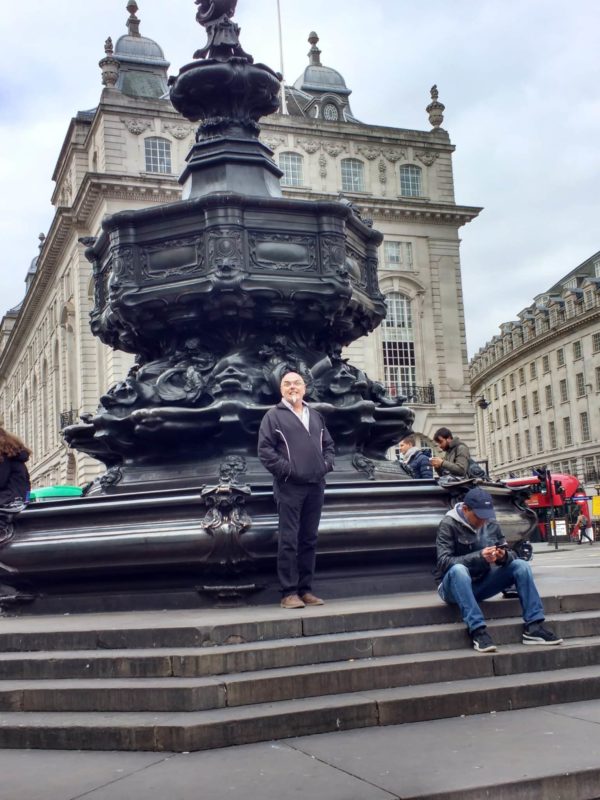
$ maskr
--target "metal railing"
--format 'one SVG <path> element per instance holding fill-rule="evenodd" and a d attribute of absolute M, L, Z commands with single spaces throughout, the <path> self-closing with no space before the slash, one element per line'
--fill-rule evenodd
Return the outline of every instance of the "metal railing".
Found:
<path fill-rule="evenodd" d="M 400 384 L 388 384 L 386 388 L 388 393 L 391 397 L 396 397 L 401 396 L 406 397 L 406 402 L 410 404 L 414 404 L 435 405 L 435 392 L 434 387 L 431 383 L 425 386 L 404 386 Z"/>

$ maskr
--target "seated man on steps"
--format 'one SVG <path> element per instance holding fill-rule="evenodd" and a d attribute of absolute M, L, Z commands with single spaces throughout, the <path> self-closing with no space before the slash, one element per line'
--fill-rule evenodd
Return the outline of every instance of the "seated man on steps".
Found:
<path fill-rule="evenodd" d="M 436 538 L 437 558 L 436 578 L 439 582 L 438 593 L 446 603 L 458 605 L 476 651 L 486 653 L 495 652 L 496 648 L 487 630 L 484 617 L 478 603 L 499 593 L 515 583 L 521 605 L 525 625 L 522 637 L 523 644 L 536 645 L 555 645 L 563 643 L 554 633 L 543 626 L 545 612 L 534 581 L 530 565 L 516 556 L 508 547 L 496 521 L 491 494 L 480 488 L 473 488 L 467 492 L 462 503 L 457 503 L 453 509 L 445 515 L 439 525 Z"/>

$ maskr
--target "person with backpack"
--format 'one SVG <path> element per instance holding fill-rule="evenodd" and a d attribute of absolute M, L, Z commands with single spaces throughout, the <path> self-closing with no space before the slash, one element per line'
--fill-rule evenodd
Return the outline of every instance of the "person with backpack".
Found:
<path fill-rule="evenodd" d="M 454 437 L 449 429 L 445 427 L 441 427 L 434 434 L 433 438 L 438 446 L 443 452 L 443 457 L 435 456 L 429 459 L 429 463 L 437 471 L 440 476 L 449 475 L 456 477 L 463 478 L 471 477 L 469 472 L 470 468 L 471 458 L 469 449 L 466 444 L 459 439 Z"/>
<path fill-rule="evenodd" d="M 429 457 L 422 449 L 416 446 L 416 440 L 415 436 L 411 434 L 406 436 L 400 441 L 398 446 L 404 460 L 404 464 L 409 468 L 412 475 L 415 479 L 433 479 L 433 471 Z"/>
<path fill-rule="evenodd" d="M 30 488 L 30 480 L 26 464 L 31 452 L 19 438 L 0 427 L 0 507 L 5 507 L 16 501 L 26 501 Z"/>

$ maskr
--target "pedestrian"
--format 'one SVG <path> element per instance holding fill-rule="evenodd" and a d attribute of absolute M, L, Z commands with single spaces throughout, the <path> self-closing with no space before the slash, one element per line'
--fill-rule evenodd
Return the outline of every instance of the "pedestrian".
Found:
<path fill-rule="evenodd" d="M 590 544 L 593 544 L 593 540 L 592 536 L 588 533 L 587 528 L 587 519 L 581 511 L 578 516 L 575 524 L 574 529 L 578 539 L 577 543 L 581 545 L 584 537 L 588 540 Z"/>
<path fill-rule="evenodd" d="M 416 440 L 414 435 L 407 435 L 400 441 L 398 446 L 405 463 L 409 468 L 414 478 L 419 479 L 433 479 L 433 469 L 430 463 L 430 456 L 426 455 L 422 450 L 416 446 Z"/>
<path fill-rule="evenodd" d="M 486 624 L 479 602 L 495 595 L 515 584 L 525 625 L 522 635 L 523 645 L 556 645 L 563 642 L 555 634 L 544 626 L 544 610 L 529 564 L 518 557 L 508 546 L 496 520 L 492 498 L 488 492 L 478 487 L 468 491 L 461 502 L 445 515 L 439 525 L 436 538 L 437 558 L 435 577 L 439 581 L 438 592 L 444 602 L 458 605 L 475 650 L 484 653 L 495 652 L 497 648 L 487 630 Z"/>
<path fill-rule="evenodd" d="M 433 439 L 444 454 L 442 458 L 435 456 L 430 459 L 430 463 L 440 475 L 451 475 L 457 477 L 464 478 L 468 477 L 470 454 L 469 447 L 458 438 L 454 438 L 450 430 L 445 427 L 441 427 L 434 434 Z"/>
<path fill-rule="evenodd" d="M 334 469 L 335 446 L 321 414 L 303 400 L 306 390 L 306 383 L 300 374 L 290 371 L 283 375 L 280 387 L 282 401 L 267 412 L 261 422 L 258 439 L 258 456 L 263 465 L 274 477 L 273 490 L 279 517 L 279 531 L 277 561 L 277 571 L 282 595 L 281 608 L 291 609 L 323 604 L 323 600 L 313 594 L 312 587 L 315 565 L 318 530 L 324 497 L 325 475 Z"/>
<path fill-rule="evenodd" d="M 0 507 L 7 506 L 16 501 L 26 501 L 30 490 L 30 479 L 26 464 L 30 456 L 30 451 L 18 437 L 8 432 L 0 426 Z"/>

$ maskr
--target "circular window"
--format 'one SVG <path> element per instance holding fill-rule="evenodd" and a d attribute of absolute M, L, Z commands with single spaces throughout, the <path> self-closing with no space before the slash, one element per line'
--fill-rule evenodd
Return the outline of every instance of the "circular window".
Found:
<path fill-rule="evenodd" d="M 323 112 L 325 120 L 335 121 L 339 119 L 338 107 L 331 103 L 326 105 Z"/>

